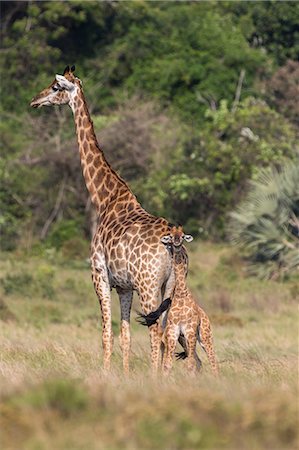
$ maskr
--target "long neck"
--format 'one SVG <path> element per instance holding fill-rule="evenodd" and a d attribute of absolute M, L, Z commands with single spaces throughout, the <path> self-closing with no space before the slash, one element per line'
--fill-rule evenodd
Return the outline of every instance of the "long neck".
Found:
<path fill-rule="evenodd" d="M 104 216 L 108 206 L 111 201 L 115 201 L 119 198 L 126 201 L 137 203 L 136 197 L 132 193 L 127 185 L 110 166 L 98 144 L 93 125 L 82 90 L 78 88 L 70 104 L 74 115 L 76 131 L 81 160 L 81 164 L 87 188 L 90 194 L 92 202 L 96 207 L 100 218 Z"/>
<path fill-rule="evenodd" d="M 183 299 L 186 294 L 187 294 L 188 290 L 186 283 L 185 264 L 185 262 L 183 256 L 182 249 L 178 250 L 180 251 L 174 251 L 173 262 L 174 260 L 175 285 L 175 289 L 173 302 L 175 302 Z"/>

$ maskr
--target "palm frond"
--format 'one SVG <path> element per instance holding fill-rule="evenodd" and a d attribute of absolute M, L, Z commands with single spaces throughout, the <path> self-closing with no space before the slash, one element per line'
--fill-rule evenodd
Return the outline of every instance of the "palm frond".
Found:
<path fill-rule="evenodd" d="M 255 180 L 250 183 L 250 188 L 246 199 L 230 215 L 230 224 L 229 229 L 232 242 L 239 245 L 246 250 L 251 262 L 250 272 L 257 274 L 263 278 L 272 278 L 281 273 L 286 274 L 299 267 L 299 164 L 289 162 L 279 169 L 275 168 L 262 169 Z"/>

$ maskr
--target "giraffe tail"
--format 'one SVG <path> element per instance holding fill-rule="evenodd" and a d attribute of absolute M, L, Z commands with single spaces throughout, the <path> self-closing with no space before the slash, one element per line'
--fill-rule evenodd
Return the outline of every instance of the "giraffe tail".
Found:
<path fill-rule="evenodd" d="M 186 351 L 181 351 L 183 352 L 177 352 L 176 351 L 175 356 L 177 360 L 181 360 L 182 358 L 182 360 L 186 359 L 188 355 Z"/>
<path fill-rule="evenodd" d="M 182 341 L 179 339 L 180 344 L 183 346 L 184 350 L 185 351 L 175 353 L 176 359 L 179 360 L 183 360 L 187 358 L 188 356 L 187 347 L 185 342 L 184 342 L 184 338 L 183 335 L 180 335 L 180 338 L 183 339 L 183 341 Z M 206 351 L 205 347 L 201 341 L 200 334 L 200 326 L 198 326 L 197 329 L 197 340 L 199 344 L 205 352 L 207 352 Z"/>
<path fill-rule="evenodd" d="M 157 322 L 159 318 L 169 307 L 171 303 L 171 299 L 169 298 L 164 300 L 158 308 L 154 311 L 146 315 L 139 312 L 137 312 L 138 317 L 136 319 L 137 322 L 142 325 L 150 327 L 151 326 Z"/>

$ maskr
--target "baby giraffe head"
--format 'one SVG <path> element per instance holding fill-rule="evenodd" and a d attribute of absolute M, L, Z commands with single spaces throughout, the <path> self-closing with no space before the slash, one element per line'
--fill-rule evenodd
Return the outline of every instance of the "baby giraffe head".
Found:
<path fill-rule="evenodd" d="M 185 235 L 182 226 L 173 226 L 170 232 L 171 233 L 167 235 L 162 237 L 161 240 L 162 243 L 170 245 L 173 249 L 173 251 L 178 252 L 180 251 L 184 241 L 189 242 L 191 242 L 194 238 L 190 235 Z"/>
<path fill-rule="evenodd" d="M 54 80 L 48 87 L 44 89 L 31 100 L 30 106 L 36 108 L 43 106 L 49 106 L 58 105 L 69 104 L 72 98 L 76 92 L 81 86 L 81 82 L 74 74 L 75 66 L 71 67 L 67 66 L 64 71 L 62 76 L 57 74 Z"/>

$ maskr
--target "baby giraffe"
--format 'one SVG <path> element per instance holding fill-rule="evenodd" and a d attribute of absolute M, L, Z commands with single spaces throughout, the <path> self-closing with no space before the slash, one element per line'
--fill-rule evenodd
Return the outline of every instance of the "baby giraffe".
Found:
<path fill-rule="evenodd" d="M 166 324 L 162 338 L 162 343 L 165 347 L 163 356 L 162 367 L 162 371 L 166 375 L 171 371 L 175 349 L 178 339 L 182 334 L 186 342 L 185 352 L 178 354 L 178 357 L 183 359 L 187 358 L 187 367 L 190 372 L 194 372 L 196 368 L 196 342 L 198 341 L 207 354 L 212 370 L 216 376 L 218 373 L 218 367 L 213 346 L 213 338 L 209 318 L 202 308 L 196 302 L 186 284 L 186 281 L 182 248 L 184 240 L 190 243 L 194 238 L 190 235 L 185 235 L 181 226 L 172 228 L 170 234 L 161 238 L 161 241 L 168 246 L 173 256 L 174 269 L 176 281 L 171 303 L 169 299 L 164 300 L 157 310 L 147 315 L 139 314 L 140 318 L 139 322 L 145 325 L 149 326 L 156 322 L 164 311 L 171 305 L 167 314 Z"/>

